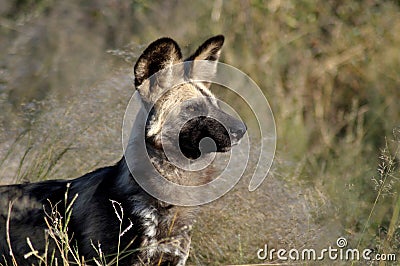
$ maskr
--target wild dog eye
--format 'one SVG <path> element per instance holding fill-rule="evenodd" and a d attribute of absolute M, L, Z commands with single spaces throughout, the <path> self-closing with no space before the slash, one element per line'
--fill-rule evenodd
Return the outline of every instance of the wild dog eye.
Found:
<path fill-rule="evenodd" d="M 198 107 L 190 105 L 186 107 L 187 111 L 191 112 L 195 112 L 199 110 Z"/>
<path fill-rule="evenodd" d="M 196 114 L 205 113 L 207 109 L 205 107 L 203 104 L 195 104 L 191 103 L 193 104 L 188 104 L 183 108 L 184 112 L 189 113 Z"/>

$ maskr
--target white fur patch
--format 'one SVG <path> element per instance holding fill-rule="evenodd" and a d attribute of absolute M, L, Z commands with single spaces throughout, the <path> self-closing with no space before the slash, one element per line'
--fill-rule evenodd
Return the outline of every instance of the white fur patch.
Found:
<path fill-rule="evenodd" d="M 158 224 L 159 224 L 158 215 L 155 208 L 146 205 L 138 202 L 132 212 L 135 215 L 139 216 L 144 229 L 144 233 L 145 237 L 140 245 L 145 248 L 147 253 L 149 257 L 153 256 L 157 250 L 157 241 L 156 237 Z"/>

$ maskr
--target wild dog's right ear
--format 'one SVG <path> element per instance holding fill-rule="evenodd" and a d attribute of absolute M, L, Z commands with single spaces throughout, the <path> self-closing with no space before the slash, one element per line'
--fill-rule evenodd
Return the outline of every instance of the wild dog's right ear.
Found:
<path fill-rule="evenodd" d="M 169 38 L 162 38 L 155 41 L 148 46 L 139 58 L 136 63 L 134 67 L 135 82 L 135 86 L 138 91 L 143 99 L 148 102 L 152 102 L 152 97 L 150 96 L 157 94 L 156 88 L 152 88 L 151 84 L 143 84 L 145 80 L 152 76 L 154 74 L 163 69 L 171 66 L 181 61 L 182 57 L 181 51 L 177 43 L 173 40 Z M 159 84 L 155 86 L 159 86 Z"/>
<path fill-rule="evenodd" d="M 205 41 L 196 51 L 196 52 L 186 59 L 185 61 L 204 60 L 214 61 L 218 61 L 220 56 L 221 49 L 223 45 L 224 41 L 224 36 L 222 35 L 219 35 L 212 37 Z"/>
<path fill-rule="evenodd" d="M 217 63 L 219 59 L 221 51 L 224 41 L 224 35 L 218 35 L 208 39 L 189 57 L 185 61 L 189 63 L 187 66 L 186 71 L 191 71 L 187 75 L 192 78 L 201 80 L 206 79 L 216 74 L 217 68 Z M 207 64 L 202 63 L 198 60 L 206 60 Z M 210 86 L 210 83 L 204 82 L 205 85 Z"/>

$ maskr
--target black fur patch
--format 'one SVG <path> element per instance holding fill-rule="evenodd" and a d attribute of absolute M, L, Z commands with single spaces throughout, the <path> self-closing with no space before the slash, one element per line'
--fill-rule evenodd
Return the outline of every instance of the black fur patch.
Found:
<path fill-rule="evenodd" d="M 177 43 L 173 40 L 169 38 L 160 38 L 149 45 L 142 54 L 137 61 L 134 67 L 135 79 L 135 86 L 137 87 L 141 85 L 143 81 L 160 70 L 166 67 L 170 63 L 177 62 L 182 59 L 181 51 Z"/>
<path fill-rule="evenodd" d="M 217 152 L 224 152 L 228 150 L 231 146 L 230 136 L 228 132 L 222 124 L 215 119 L 203 116 L 201 116 L 190 120 L 184 125 L 179 135 L 179 142 L 180 148 L 183 154 L 188 158 L 192 159 L 196 159 L 201 156 L 200 141 L 205 138 L 210 138 L 215 142 Z M 210 150 L 207 152 L 212 152 L 215 150 Z"/>
<path fill-rule="evenodd" d="M 209 39 L 198 48 L 195 53 L 186 59 L 184 61 L 203 60 L 217 61 L 219 57 L 218 54 L 224 42 L 224 36 L 222 35 L 218 35 Z M 208 53 L 203 55 L 204 51 L 208 51 Z"/>
<path fill-rule="evenodd" d="M 0 203 L 0 254 L 4 255 L 6 260 L 0 256 L 0 263 L 4 265 L 12 265 L 11 259 L 8 255 L 10 250 L 6 240 L 6 223 L 9 218 L 10 228 L 9 232 L 13 252 L 19 265 L 29 265 L 38 263 L 33 256 L 25 260 L 23 256 L 31 251 L 26 241 L 28 236 L 34 247 L 38 249 L 40 254 L 44 253 L 47 226 L 45 218 L 51 223 L 55 210 L 64 224 L 66 217 L 65 208 L 76 194 L 78 196 L 73 206 L 73 213 L 68 225 L 68 234 L 71 240 L 70 247 L 77 247 L 81 256 L 89 260 L 98 255 L 91 245 L 92 241 L 97 247 L 97 243 L 101 243 L 101 249 L 106 254 L 116 254 L 120 223 L 116 215 L 110 199 L 120 202 L 125 211 L 125 217 L 122 223 L 122 228 L 127 228 L 132 221 L 132 230 L 128 231 L 125 236 L 121 238 L 121 247 L 128 247 L 127 250 L 133 254 L 126 259 L 120 261 L 120 265 L 130 265 L 139 254 L 131 251 L 138 248 L 142 237 L 142 230 L 140 226 L 140 218 L 130 212 L 136 207 L 129 199 L 131 195 L 122 193 L 117 184 L 123 159 L 117 165 L 99 169 L 80 178 L 68 181 L 62 180 L 45 181 L 40 183 L 5 186 L 0 187 L 0 195 L 9 199 Z M 49 256 L 54 249 L 57 258 L 61 260 L 60 253 L 54 242 L 50 238 L 49 247 Z M 12 208 L 10 218 L 7 212 L 10 203 Z M 67 202 L 64 201 L 67 194 Z M 67 184 L 69 184 L 67 193 Z M 73 261 L 72 257 L 68 258 Z"/>

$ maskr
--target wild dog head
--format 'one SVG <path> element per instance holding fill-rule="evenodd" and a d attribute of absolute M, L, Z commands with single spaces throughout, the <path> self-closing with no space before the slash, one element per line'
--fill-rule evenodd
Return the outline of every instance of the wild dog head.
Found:
<path fill-rule="evenodd" d="M 207 40 L 190 56 L 184 60 L 178 44 L 170 38 L 161 38 L 150 44 L 140 57 L 134 67 L 135 81 L 135 86 L 140 95 L 144 105 L 150 111 L 146 124 L 146 143 L 151 145 L 161 150 L 167 145 L 173 145 L 180 150 L 185 157 L 191 159 L 197 159 L 203 153 L 228 151 L 233 145 L 237 144 L 246 132 L 246 127 L 244 123 L 223 111 L 214 95 L 209 90 L 210 84 L 207 80 L 207 76 L 215 75 L 220 54 L 224 39 L 223 35 L 218 35 Z M 200 150 L 201 141 L 208 138 L 213 140 L 214 145 L 208 145 Z M 201 80 L 193 78 L 197 76 L 203 76 Z M 179 143 L 174 143 L 173 139 L 177 139 Z M 185 81 L 176 83 L 177 79 Z M 178 63 L 181 67 L 175 68 Z"/>

